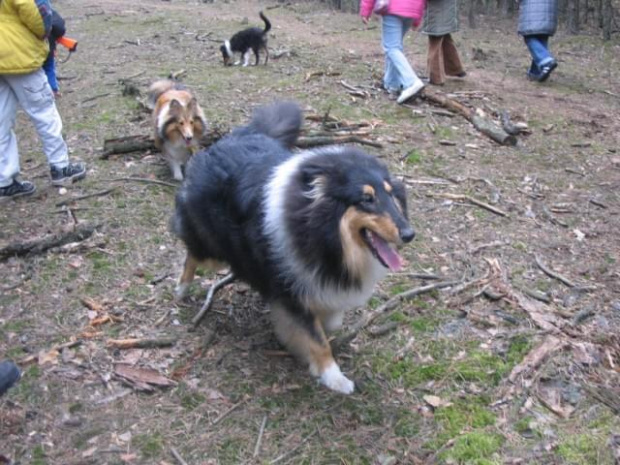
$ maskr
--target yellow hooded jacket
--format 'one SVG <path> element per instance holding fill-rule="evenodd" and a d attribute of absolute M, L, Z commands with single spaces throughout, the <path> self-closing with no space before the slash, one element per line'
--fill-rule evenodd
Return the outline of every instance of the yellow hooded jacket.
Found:
<path fill-rule="evenodd" d="M 35 71 L 41 67 L 45 60 L 49 51 L 49 45 L 46 38 L 51 26 L 51 7 L 48 0 L 0 0 L 0 74 L 25 74 Z"/>

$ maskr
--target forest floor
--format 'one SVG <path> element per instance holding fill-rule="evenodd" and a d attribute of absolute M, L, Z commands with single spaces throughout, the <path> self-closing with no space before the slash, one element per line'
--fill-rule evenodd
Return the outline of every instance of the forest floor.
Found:
<path fill-rule="evenodd" d="M 551 41 L 560 65 L 545 85 L 526 81 L 528 54 L 513 21 L 478 16 L 478 28 L 454 35 L 469 75 L 428 91 L 449 97 L 497 122 L 502 110 L 527 127 L 515 146 L 501 146 L 479 133 L 468 121 L 422 99 L 400 107 L 378 88 L 383 62 L 378 21 L 364 28 L 358 16 L 330 10 L 315 2 L 264 3 L 137 0 L 56 0 L 55 6 L 67 20 L 68 35 L 79 40 L 78 52 L 58 67 L 63 94 L 58 104 L 72 158 L 88 164 L 88 178 L 65 190 L 51 187 L 37 136 L 22 112 L 17 124 L 23 176 L 39 186 L 35 196 L 1 204 L 0 248 L 96 226 L 89 238 L 21 257 L 0 255 L 0 359 L 11 358 L 23 368 L 23 378 L 0 402 L 0 464 L 236 464 L 245 463 L 364 464 L 613 464 L 620 455 L 620 36 L 605 44 L 594 34 L 566 35 L 562 31 Z M 133 95 L 123 95 L 129 83 L 144 94 L 152 81 L 183 70 L 182 81 L 197 94 L 211 127 L 227 129 L 246 122 L 255 106 L 281 98 L 298 100 L 308 115 L 329 115 L 345 125 L 363 123 L 369 138 L 383 148 L 363 147 L 386 162 L 407 183 L 411 221 L 419 235 L 403 251 L 408 268 L 383 280 L 367 307 L 347 316 L 348 324 L 402 292 L 448 279 L 460 283 L 407 299 L 374 322 L 378 326 L 394 321 L 392 331 L 376 336 L 366 330 L 336 354 L 344 372 L 356 381 L 357 392 L 347 397 L 321 387 L 276 343 L 262 299 L 238 282 L 220 291 L 210 312 L 195 331 L 189 331 L 209 285 L 220 276 L 204 275 L 183 304 L 174 303 L 173 289 L 184 258 L 183 246 L 167 230 L 175 193 L 174 182 L 159 153 L 138 152 L 101 158 L 105 139 L 151 133 L 150 118 Z M 260 26 L 259 8 L 273 21 L 268 66 L 223 68 L 218 43 L 248 24 Z M 406 37 L 406 51 L 415 68 L 424 74 L 426 37 L 414 32 Z M 121 349 L 109 341 L 132 338 L 172 338 L 169 347 Z M 340 81 L 359 89 L 352 94 Z"/>

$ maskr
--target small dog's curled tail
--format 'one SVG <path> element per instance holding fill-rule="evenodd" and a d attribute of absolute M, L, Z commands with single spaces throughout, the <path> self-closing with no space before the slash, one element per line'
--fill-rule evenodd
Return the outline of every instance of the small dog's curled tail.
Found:
<path fill-rule="evenodd" d="M 302 111 L 298 104 L 294 102 L 283 101 L 257 108 L 254 113 L 248 127 L 252 132 L 263 134 L 279 141 L 289 148 L 294 146 L 300 133 L 303 120 Z"/>
<path fill-rule="evenodd" d="M 271 23 L 263 13 L 261 10 L 259 13 L 260 18 L 264 21 L 265 25 L 265 27 L 263 31 L 263 35 L 267 34 L 270 31 L 271 27 Z"/>
<path fill-rule="evenodd" d="M 168 79 L 163 79 L 155 82 L 151 85 L 148 91 L 147 96 L 147 107 L 152 111 L 155 107 L 157 101 L 161 95 L 168 91 L 172 89 L 181 90 L 185 88 L 185 87 L 178 83 L 172 80 Z"/>

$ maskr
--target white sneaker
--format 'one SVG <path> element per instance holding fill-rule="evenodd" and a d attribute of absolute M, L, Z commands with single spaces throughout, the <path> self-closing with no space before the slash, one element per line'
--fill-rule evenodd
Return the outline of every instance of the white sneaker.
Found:
<path fill-rule="evenodd" d="M 407 88 L 403 90 L 397 100 L 397 104 L 402 104 L 418 94 L 425 86 L 421 79 L 417 79 L 414 84 Z"/>

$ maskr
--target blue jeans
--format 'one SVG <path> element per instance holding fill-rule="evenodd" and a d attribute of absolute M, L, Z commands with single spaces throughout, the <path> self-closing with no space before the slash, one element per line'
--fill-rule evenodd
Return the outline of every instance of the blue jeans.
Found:
<path fill-rule="evenodd" d="M 391 15 L 384 15 L 382 18 L 382 44 L 385 55 L 385 62 L 384 87 L 389 91 L 398 91 L 410 87 L 419 79 L 409 63 L 403 51 L 403 39 L 406 33 L 412 27 L 412 19 Z"/>
<path fill-rule="evenodd" d="M 548 43 L 549 35 L 530 35 L 524 37 L 525 42 L 529 50 L 532 57 L 532 61 L 529 74 L 533 76 L 540 76 L 542 69 L 542 67 L 554 61 L 554 59 L 548 49 Z"/>

